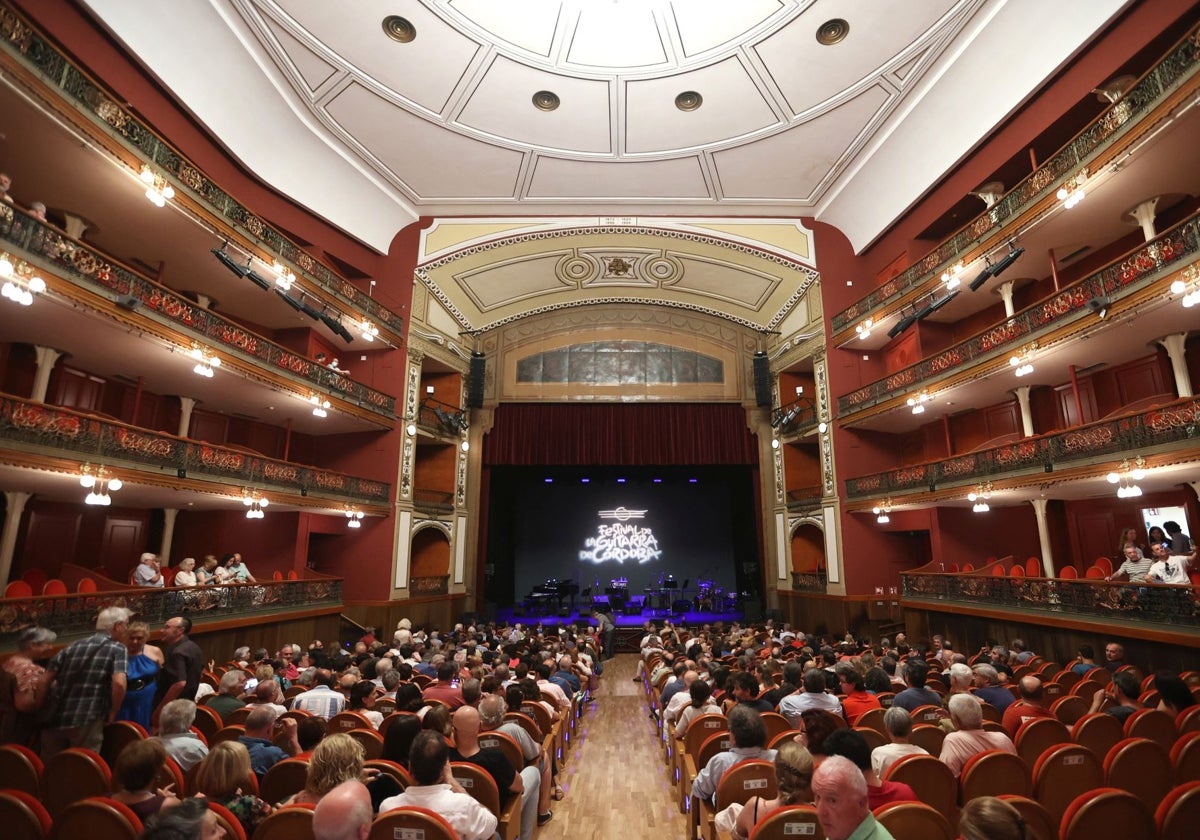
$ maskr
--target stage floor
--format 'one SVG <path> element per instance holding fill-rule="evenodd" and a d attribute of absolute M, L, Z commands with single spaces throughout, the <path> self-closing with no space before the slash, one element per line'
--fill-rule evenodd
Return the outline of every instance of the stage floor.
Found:
<path fill-rule="evenodd" d="M 668 619 L 678 626 L 696 626 L 720 621 L 726 623 L 743 620 L 743 611 L 737 610 L 720 612 L 702 611 L 669 612 L 662 610 L 645 610 L 641 613 L 612 616 L 618 628 L 640 628 L 647 619 L 657 625 Z M 497 608 L 496 623 L 521 623 L 527 626 L 540 624 L 544 627 L 559 626 L 571 624 L 595 624 L 595 619 L 590 611 L 583 615 L 578 609 L 546 615 L 530 615 L 519 605 Z"/>

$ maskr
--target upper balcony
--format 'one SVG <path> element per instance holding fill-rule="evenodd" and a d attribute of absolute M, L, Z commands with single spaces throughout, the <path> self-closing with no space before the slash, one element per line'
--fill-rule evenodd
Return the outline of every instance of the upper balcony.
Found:
<path fill-rule="evenodd" d="M 984 256 L 1001 257 L 1006 242 L 1025 236 L 1061 211 L 1062 201 L 1055 195 L 1063 187 L 1073 190 L 1086 184 L 1089 196 L 1100 186 L 1143 158 L 1143 147 L 1192 107 L 1196 90 L 1200 87 L 1200 29 L 1193 29 L 1120 97 L 1080 133 L 993 204 L 911 266 L 831 318 L 834 345 L 841 346 L 853 341 L 856 346 L 879 346 L 885 329 L 902 316 L 905 306 L 916 306 L 931 294 L 945 295 L 945 274 L 959 267 L 963 278 L 975 278 L 985 266 Z M 1138 184 L 1144 193 L 1116 211 L 1123 214 L 1135 202 L 1154 196 L 1180 192 L 1184 175 L 1177 168 L 1171 189 L 1157 191 L 1154 183 L 1163 178 L 1134 178 L 1127 172 L 1119 178 Z M 873 345 L 859 344 L 863 326 L 867 321 L 877 338 Z M 1030 254 L 1047 252 L 1042 248 L 1025 247 Z M 1175 162 L 1196 157 L 1192 151 Z M 1119 214 L 1104 227 L 1109 230 Z"/>

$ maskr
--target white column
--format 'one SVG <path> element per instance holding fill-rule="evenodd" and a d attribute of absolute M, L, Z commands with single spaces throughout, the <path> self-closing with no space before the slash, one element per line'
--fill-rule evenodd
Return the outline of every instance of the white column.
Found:
<path fill-rule="evenodd" d="M 164 510 L 164 525 L 160 549 L 158 553 L 161 563 L 164 568 L 169 565 L 170 554 L 173 538 L 173 531 L 175 523 L 179 510 L 168 508 Z"/>
<path fill-rule="evenodd" d="M 1023 428 L 1023 436 L 1030 437 L 1036 434 L 1034 427 L 1030 402 L 1030 396 L 1031 386 L 1024 385 L 1016 387 L 1013 391 L 1017 398 L 1020 406 Z"/>
<path fill-rule="evenodd" d="M 1046 515 L 1047 500 L 1043 498 L 1037 498 L 1029 500 L 1033 507 L 1037 523 L 1042 557 L 1043 573 L 1045 577 L 1050 578 L 1054 577 L 1054 567 Z"/>
<path fill-rule="evenodd" d="M 1129 215 L 1140 225 L 1145 240 L 1149 241 L 1156 237 L 1155 216 L 1155 209 L 1160 197 L 1156 196 L 1140 203 L 1129 211 Z"/>
<path fill-rule="evenodd" d="M 20 520 L 27 501 L 32 497 L 32 493 L 20 491 L 8 491 L 3 494 L 6 501 L 6 515 L 0 535 L 0 589 L 7 586 L 10 573 Z"/>
<path fill-rule="evenodd" d="M 36 345 L 35 349 L 37 370 L 30 399 L 39 403 L 45 402 L 50 376 L 56 362 L 62 356 L 61 352 L 52 348 Z"/>
<path fill-rule="evenodd" d="M 1002 297 L 1006 313 L 1006 317 L 1012 318 L 1015 312 L 1013 298 L 1013 281 L 1009 280 L 1001 284 L 996 288 L 996 292 Z"/>
<path fill-rule="evenodd" d="M 177 433 L 178 437 L 185 438 L 189 436 L 191 416 L 197 401 L 193 398 L 182 396 L 178 396 L 181 406 L 181 413 L 178 431 Z"/>
<path fill-rule="evenodd" d="M 1155 341 L 1165 348 L 1171 361 L 1177 391 L 1180 398 L 1188 398 L 1194 395 L 1185 356 L 1185 345 L 1187 333 L 1181 332 L 1167 335 Z"/>

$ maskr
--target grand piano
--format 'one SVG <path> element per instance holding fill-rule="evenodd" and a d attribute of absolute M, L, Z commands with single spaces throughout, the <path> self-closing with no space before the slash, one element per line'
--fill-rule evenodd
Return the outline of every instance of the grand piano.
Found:
<path fill-rule="evenodd" d="M 564 601 L 569 598 L 569 610 L 573 611 L 575 607 L 575 599 L 579 592 L 579 585 L 572 579 L 561 580 L 553 578 L 534 586 L 532 590 L 525 598 L 523 604 L 527 612 L 532 615 L 547 615 L 564 611 Z"/>

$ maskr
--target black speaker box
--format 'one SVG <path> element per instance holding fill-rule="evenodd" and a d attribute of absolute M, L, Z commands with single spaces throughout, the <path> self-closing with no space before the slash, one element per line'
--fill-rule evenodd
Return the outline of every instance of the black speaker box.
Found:
<path fill-rule="evenodd" d="M 756 403 L 758 407 L 770 407 L 772 403 L 772 396 L 770 364 L 765 352 L 759 351 L 753 357 L 753 375 Z"/>
<path fill-rule="evenodd" d="M 486 369 L 486 358 L 482 353 L 473 352 L 470 361 L 467 386 L 467 408 L 477 409 L 483 408 L 484 400 L 484 392 Z"/>

